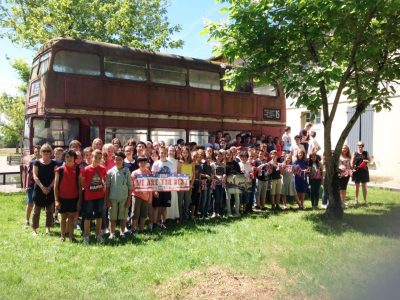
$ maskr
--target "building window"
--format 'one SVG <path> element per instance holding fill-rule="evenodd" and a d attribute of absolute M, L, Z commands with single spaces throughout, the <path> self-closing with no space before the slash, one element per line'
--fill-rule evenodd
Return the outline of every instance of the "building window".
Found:
<path fill-rule="evenodd" d="M 321 112 L 320 110 L 315 114 L 311 112 L 305 112 L 304 115 L 305 118 L 304 123 L 309 122 L 313 123 L 314 124 L 321 124 Z"/>

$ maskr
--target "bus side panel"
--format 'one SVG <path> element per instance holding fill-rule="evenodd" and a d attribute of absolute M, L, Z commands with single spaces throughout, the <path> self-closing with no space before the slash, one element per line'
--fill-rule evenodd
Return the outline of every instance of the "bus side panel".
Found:
<path fill-rule="evenodd" d="M 249 94 L 239 94 L 235 93 L 225 92 L 223 95 L 223 115 L 226 117 L 232 117 L 234 118 L 239 116 L 245 118 L 254 118 L 254 98 Z"/>
<path fill-rule="evenodd" d="M 214 116 L 220 116 L 222 113 L 222 108 L 221 93 L 208 90 L 196 89 L 192 88 L 189 93 L 190 97 L 189 98 L 189 109 L 188 113 L 196 115 Z"/>
<path fill-rule="evenodd" d="M 127 82 L 107 81 L 103 81 L 105 86 L 105 107 L 108 108 L 121 110 L 133 110 L 148 111 L 148 102 L 147 97 L 148 91 L 148 87 L 142 84 L 138 84 Z"/>
<path fill-rule="evenodd" d="M 187 93 L 184 88 L 177 87 L 173 86 L 151 86 L 149 93 L 149 107 L 151 111 L 156 112 L 163 112 L 169 114 L 180 114 L 188 111 L 189 107 L 189 101 Z"/>
<path fill-rule="evenodd" d="M 91 107 L 95 104 L 96 108 L 103 108 L 108 101 L 104 97 L 104 87 L 101 80 L 89 78 L 67 77 L 66 75 L 65 82 L 65 106 Z"/>

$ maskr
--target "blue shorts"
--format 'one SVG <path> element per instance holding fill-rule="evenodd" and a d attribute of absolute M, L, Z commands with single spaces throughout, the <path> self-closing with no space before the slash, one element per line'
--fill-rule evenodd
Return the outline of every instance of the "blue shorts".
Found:
<path fill-rule="evenodd" d="M 34 190 L 33 186 L 29 186 L 31 187 L 28 187 L 27 194 L 27 204 L 33 204 L 33 190 Z"/>
<path fill-rule="evenodd" d="M 85 219 L 89 220 L 102 218 L 103 217 L 104 207 L 104 200 L 102 197 L 101 199 L 89 200 L 85 200 L 81 201 L 84 202 L 82 206 L 83 213 L 82 214 L 84 218 Z"/>

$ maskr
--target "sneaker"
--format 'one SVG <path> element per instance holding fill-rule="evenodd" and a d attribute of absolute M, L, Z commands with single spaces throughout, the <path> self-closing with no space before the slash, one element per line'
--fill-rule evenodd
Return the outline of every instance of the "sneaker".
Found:
<path fill-rule="evenodd" d="M 214 212 L 211 216 L 211 218 L 216 218 L 217 216 L 218 215 Z"/>
<path fill-rule="evenodd" d="M 164 223 L 157 223 L 157 226 L 162 229 L 166 229 L 167 228 Z"/>
<path fill-rule="evenodd" d="M 35 229 L 32 233 L 33 236 L 36 237 L 38 236 L 38 234 L 36 230 Z"/>
<path fill-rule="evenodd" d="M 89 243 L 89 237 L 86 237 L 86 235 L 83 239 L 83 243 L 86 245 L 90 244 Z"/>
<path fill-rule="evenodd" d="M 104 241 L 104 239 L 102 235 L 98 235 L 97 238 L 96 237 L 98 243 L 103 243 Z"/>
<path fill-rule="evenodd" d="M 50 229 L 48 228 L 46 228 L 46 235 L 50 235 Z"/>
<path fill-rule="evenodd" d="M 109 240 L 113 240 L 115 236 L 113 233 L 111 233 L 108 238 Z"/>
<path fill-rule="evenodd" d="M 125 234 L 129 234 L 130 232 L 131 231 L 127 228 L 129 227 L 125 228 L 124 233 Z"/>
<path fill-rule="evenodd" d="M 65 242 L 66 238 L 65 237 L 61 237 L 60 240 L 61 242 Z"/>
<path fill-rule="evenodd" d="M 321 207 L 323 209 L 327 209 L 327 205 L 326 204 L 322 204 Z"/>
<path fill-rule="evenodd" d="M 26 220 L 25 223 L 25 228 L 26 228 L 30 227 L 30 223 L 29 220 Z"/>
<path fill-rule="evenodd" d="M 125 239 L 125 233 L 121 232 L 120 234 L 120 238 L 123 239 Z"/>
<path fill-rule="evenodd" d="M 136 230 L 133 230 L 130 232 L 130 236 L 135 237 L 136 237 L 137 231 Z"/>
<path fill-rule="evenodd" d="M 283 207 L 283 210 L 287 210 L 287 206 L 285 204 Z"/>

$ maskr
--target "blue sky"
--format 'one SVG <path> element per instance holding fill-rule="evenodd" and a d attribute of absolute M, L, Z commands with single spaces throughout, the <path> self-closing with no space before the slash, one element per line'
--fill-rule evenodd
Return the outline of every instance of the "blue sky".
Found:
<path fill-rule="evenodd" d="M 183 48 L 179 49 L 165 49 L 161 52 L 165 52 L 192 57 L 205 59 L 212 56 L 212 42 L 207 43 L 207 37 L 199 34 L 204 26 L 204 19 L 210 19 L 214 21 L 219 21 L 226 17 L 218 12 L 222 6 L 221 4 L 216 4 L 214 0 L 170 0 L 170 5 L 168 9 L 168 17 L 171 24 L 180 24 L 182 28 L 181 32 L 177 33 L 174 37 L 184 40 L 185 44 Z M 9 61 L 7 61 L 6 56 L 12 58 L 23 58 L 31 64 L 35 51 L 24 49 L 20 46 L 14 45 L 8 40 L 4 39 L 0 41 L 0 93 L 5 92 L 13 94 L 16 93 L 16 87 L 18 84 L 18 79 L 16 74 L 10 66 Z"/>

